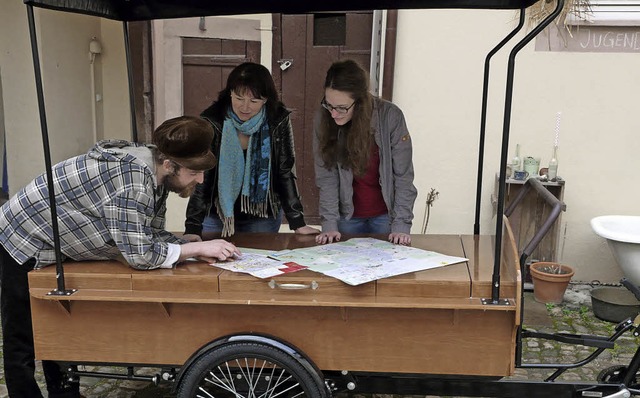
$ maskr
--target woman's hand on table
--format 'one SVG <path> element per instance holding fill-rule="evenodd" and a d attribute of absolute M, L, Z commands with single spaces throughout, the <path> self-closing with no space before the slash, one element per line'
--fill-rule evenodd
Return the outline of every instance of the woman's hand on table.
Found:
<path fill-rule="evenodd" d="M 335 241 L 336 242 L 340 241 L 341 236 L 340 232 L 336 231 L 329 231 L 327 232 L 323 232 L 318 235 L 315 239 L 317 243 L 322 244 L 331 243 Z"/>
<path fill-rule="evenodd" d="M 411 242 L 411 237 L 409 234 L 401 233 L 391 233 L 388 238 L 389 242 L 396 244 L 405 245 L 409 245 Z"/>
<path fill-rule="evenodd" d="M 321 231 L 319 229 L 306 225 L 305 226 L 295 229 L 295 233 L 297 234 L 304 235 L 308 235 L 319 234 Z"/>

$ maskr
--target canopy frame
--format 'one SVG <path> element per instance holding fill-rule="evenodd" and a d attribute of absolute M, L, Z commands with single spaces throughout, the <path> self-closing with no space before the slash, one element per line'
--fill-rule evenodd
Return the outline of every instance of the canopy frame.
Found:
<path fill-rule="evenodd" d="M 310 4 L 306 2 L 248 0 L 239 4 L 212 2 L 208 0 L 23 0 L 27 6 L 40 118 L 52 212 L 58 281 L 58 287 L 50 294 L 73 294 L 64 286 L 64 271 L 62 266 L 56 208 L 54 196 L 50 151 L 40 64 L 33 11 L 34 7 L 98 16 L 123 22 L 129 83 L 132 137 L 135 142 L 138 138 L 135 115 L 133 79 L 127 22 L 156 19 L 264 12 L 273 13 L 300 13 L 334 11 L 343 11 L 347 6 L 349 10 L 432 8 L 491 9 L 520 9 L 519 25 L 490 51 L 485 61 L 477 180 L 474 234 L 479 234 L 480 227 L 479 218 L 481 197 L 489 71 L 491 57 L 512 39 L 521 29 L 524 24 L 525 9 L 538 0 L 353 0 L 347 4 L 342 0 L 327 0 Z M 482 300 L 488 305 L 499 305 L 505 301 L 500 299 L 500 271 L 503 221 L 506 180 L 506 163 L 508 152 L 512 99 L 514 86 L 515 60 L 518 53 L 523 48 L 560 14 L 564 5 L 564 0 L 557 0 L 555 10 L 537 25 L 523 38 L 513 46 L 508 61 L 502 137 L 496 224 L 495 233 L 495 248 L 491 298 Z"/>

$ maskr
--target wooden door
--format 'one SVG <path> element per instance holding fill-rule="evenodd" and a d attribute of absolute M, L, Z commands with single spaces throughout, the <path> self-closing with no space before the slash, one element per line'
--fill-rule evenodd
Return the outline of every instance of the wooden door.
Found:
<path fill-rule="evenodd" d="M 133 21 L 127 23 L 129 31 L 129 41 L 131 60 L 131 70 L 133 74 L 133 92 L 137 133 L 137 137 L 130 137 L 134 140 L 140 142 L 151 142 L 152 133 L 154 128 L 153 119 L 153 82 L 152 75 L 153 63 L 152 46 L 151 21 Z"/>
<path fill-rule="evenodd" d="M 318 192 L 315 182 L 313 152 L 312 148 L 313 118 L 323 96 L 323 87 L 326 71 L 334 61 L 345 58 L 350 58 L 357 61 L 368 70 L 370 65 L 373 12 L 327 13 L 296 15 L 274 15 L 274 36 L 272 73 L 277 86 L 281 89 L 282 100 L 286 106 L 292 110 L 292 123 L 294 132 L 298 181 L 298 187 L 301 193 L 307 223 L 318 224 L 320 220 L 318 212 Z M 289 60 L 292 64 L 283 71 L 280 67 L 281 63 Z"/>
<path fill-rule="evenodd" d="M 183 104 L 184 114 L 197 116 L 213 102 L 218 97 L 218 93 L 225 87 L 227 78 L 232 69 L 243 62 L 260 62 L 260 41 L 254 41 L 219 39 L 183 38 Z"/>

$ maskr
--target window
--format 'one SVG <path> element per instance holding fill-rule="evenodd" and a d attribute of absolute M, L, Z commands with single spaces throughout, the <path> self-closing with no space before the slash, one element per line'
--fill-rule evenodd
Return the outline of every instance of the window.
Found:
<path fill-rule="evenodd" d="M 319 14 L 314 14 L 314 33 L 313 44 L 316 46 L 338 46 L 346 44 L 346 14 L 323 13 Z"/>
<path fill-rule="evenodd" d="M 589 10 L 581 6 L 578 10 L 568 13 L 566 23 L 568 25 L 597 26 L 640 26 L 640 0 L 590 0 Z"/>

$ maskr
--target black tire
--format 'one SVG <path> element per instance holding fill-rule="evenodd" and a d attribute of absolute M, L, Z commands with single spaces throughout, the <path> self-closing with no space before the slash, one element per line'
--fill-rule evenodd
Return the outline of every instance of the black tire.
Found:
<path fill-rule="evenodd" d="M 598 383 L 615 384 L 619 384 L 623 383 L 624 376 L 627 371 L 627 366 L 623 365 L 614 365 L 604 369 L 598 374 L 597 379 Z M 637 375 L 631 379 L 631 384 L 626 387 L 634 388 L 638 388 L 637 381 Z"/>
<path fill-rule="evenodd" d="M 324 383 L 318 374 L 308 369 L 291 355 L 275 347 L 257 342 L 233 342 L 212 349 L 201 356 L 187 370 L 177 390 L 177 398 L 268 398 L 272 397 L 285 398 L 307 397 L 312 398 L 324 398 Z"/>

